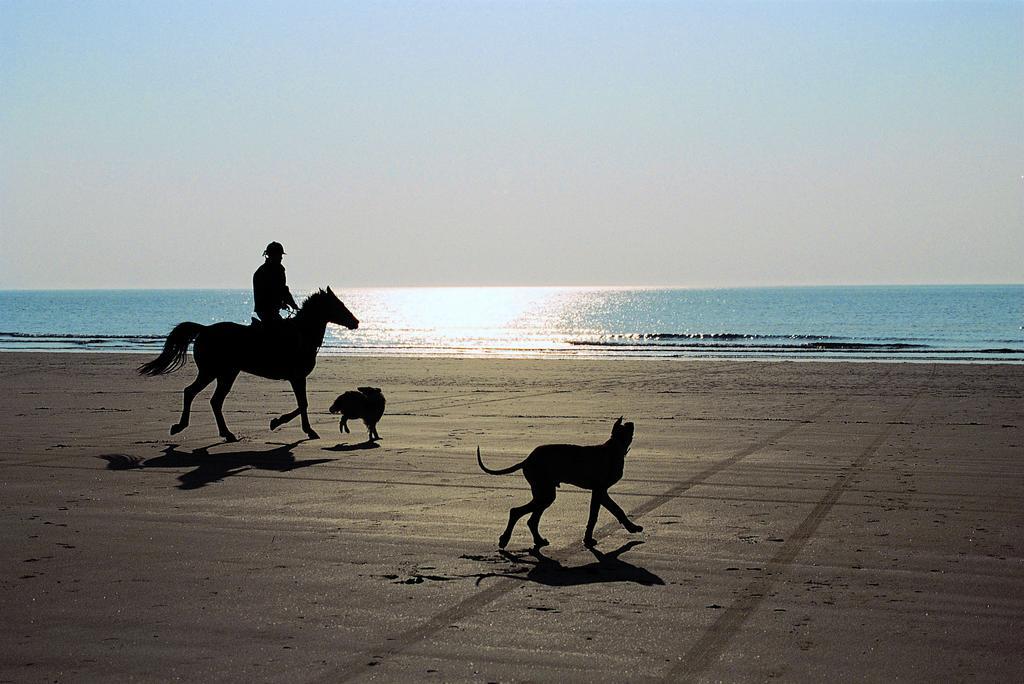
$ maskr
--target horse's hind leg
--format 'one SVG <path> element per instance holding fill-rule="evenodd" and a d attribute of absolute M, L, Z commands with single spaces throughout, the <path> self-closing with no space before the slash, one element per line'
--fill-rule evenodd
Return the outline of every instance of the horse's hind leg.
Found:
<path fill-rule="evenodd" d="M 302 424 L 302 428 L 310 439 L 318 439 L 319 435 L 315 432 L 308 421 L 307 410 L 307 402 L 305 390 L 306 386 L 306 380 L 304 377 L 299 379 L 291 381 L 293 391 L 298 405 L 296 409 L 277 418 L 271 420 L 269 429 L 274 430 L 278 427 L 292 420 L 297 416 L 301 416 Z M 348 432 L 346 423 L 347 417 L 343 417 L 338 427 Z"/>
<path fill-rule="evenodd" d="M 290 412 L 282 415 L 277 418 L 270 419 L 270 430 L 275 430 L 282 425 L 292 420 L 300 414 L 300 410 L 298 408 Z"/>
<path fill-rule="evenodd" d="M 222 414 L 222 408 L 224 400 L 231 389 L 234 382 L 238 375 L 238 371 L 222 375 L 217 378 L 217 385 L 210 402 L 217 424 L 220 436 L 224 438 L 229 442 L 236 442 L 237 438 L 227 427 Z"/>
<path fill-rule="evenodd" d="M 185 429 L 189 425 L 190 409 L 195 396 L 213 381 L 214 375 L 200 369 L 197 378 L 183 390 L 183 408 L 180 420 L 170 428 L 170 434 L 173 435 L 178 433 Z"/>

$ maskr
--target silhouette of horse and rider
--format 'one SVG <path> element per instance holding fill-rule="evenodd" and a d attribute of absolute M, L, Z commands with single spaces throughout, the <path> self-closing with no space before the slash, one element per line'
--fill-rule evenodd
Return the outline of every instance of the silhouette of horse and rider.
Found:
<path fill-rule="evenodd" d="M 321 289 L 306 298 L 300 307 L 296 304 L 287 286 L 282 257 L 285 253 L 280 243 L 271 242 L 264 251 L 265 261 L 253 275 L 255 318 L 250 326 L 224 321 L 207 326 L 187 321 L 176 325 L 166 339 L 162 353 L 155 359 L 140 366 L 138 370 L 142 375 L 155 376 L 173 372 L 184 365 L 189 347 L 193 343 L 193 357 L 197 367 L 197 378 L 183 390 L 183 409 L 179 422 L 170 427 L 170 434 L 176 434 L 188 427 L 191 405 L 196 395 L 216 379 L 217 384 L 210 402 L 221 437 L 230 442 L 238 440 L 226 425 L 222 412 L 223 403 L 239 373 L 245 372 L 264 378 L 290 381 L 297 403 L 297 409 L 272 420 L 269 426 L 272 430 L 300 415 L 302 429 L 311 440 L 320 437 L 310 424 L 307 413 L 306 379 L 315 366 L 317 353 L 323 341 L 327 323 L 334 323 L 355 330 L 360 323 L 330 288 Z M 282 319 L 279 311 L 286 308 L 297 311 L 291 318 Z"/>

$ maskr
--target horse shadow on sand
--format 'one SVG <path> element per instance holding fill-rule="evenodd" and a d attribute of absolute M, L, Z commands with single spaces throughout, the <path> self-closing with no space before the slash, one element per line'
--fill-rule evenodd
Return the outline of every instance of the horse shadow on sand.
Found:
<path fill-rule="evenodd" d="M 526 556 L 503 550 L 499 552 L 504 559 L 518 565 L 527 565 L 528 569 L 524 572 L 514 569 L 507 572 L 490 572 L 477 575 L 477 586 L 485 579 L 492 577 L 500 577 L 524 580 L 555 587 L 564 587 L 613 582 L 629 582 L 647 586 L 656 586 L 666 584 L 659 576 L 645 569 L 629 563 L 621 559 L 622 555 L 634 547 L 645 542 L 633 539 L 612 552 L 603 553 L 596 548 L 588 548 L 596 560 L 588 564 L 577 566 L 566 566 L 557 560 L 545 555 L 537 548 L 529 549 Z"/>
<path fill-rule="evenodd" d="M 266 470 L 276 472 L 287 472 L 332 461 L 328 458 L 296 460 L 292 450 L 305 439 L 262 451 L 250 450 L 211 454 L 209 450 L 213 445 L 202 447 L 189 451 L 180 449 L 178 444 L 169 444 L 162 451 L 162 455 L 146 459 L 124 454 L 112 454 L 99 456 L 107 462 L 107 469 L 114 470 L 165 468 L 195 468 L 178 477 L 178 489 L 188 490 L 197 489 L 249 470 Z"/>

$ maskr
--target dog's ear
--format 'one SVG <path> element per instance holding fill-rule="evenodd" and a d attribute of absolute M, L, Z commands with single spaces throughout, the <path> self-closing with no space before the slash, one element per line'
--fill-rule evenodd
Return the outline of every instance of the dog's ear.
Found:
<path fill-rule="evenodd" d="M 622 424 L 623 416 L 620 416 L 618 420 L 615 423 L 613 427 L 617 429 L 617 428 L 621 427 Z"/>

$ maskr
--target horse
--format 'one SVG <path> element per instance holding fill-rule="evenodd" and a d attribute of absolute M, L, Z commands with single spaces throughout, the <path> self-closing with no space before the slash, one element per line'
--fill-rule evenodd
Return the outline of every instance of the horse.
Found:
<path fill-rule="evenodd" d="M 196 379 L 184 389 L 183 409 L 180 420 L 169 429 L 173 436 L 188 427 L 191 404 L 196 395 L 216 379 L 217 385 L 210 401 L 220 435 L 230 443 L 238 440 L 227 427 L 221 410 L 224 401 L 239 373 L 243 371 L 264 378 L 290 381 L 297 403 L 297 409 L 270 421 L 270 430 L 274 429 L 300 415 L 302 429 L 310 439 L 319 439 L 318 435 L 309 422 L 307 414 L 306 379 L 315 366 L 317 353 L 322 344 L 327 323 L 334 323 L 355 330 L 360 323 L 329 287 L 317 291 L 304 300 L 294 317 L 273 324 L 257 323 L 248 326 L 228 321 L 207 325 L 186 321 L 175 326 L 166 339 L 162 353 L 157 358 L 138 367 L 140 375 L 155 376 L 170 373 L 184 366 L 189 345 L 194 342 L 193 355 L 198 371 Z"/>

